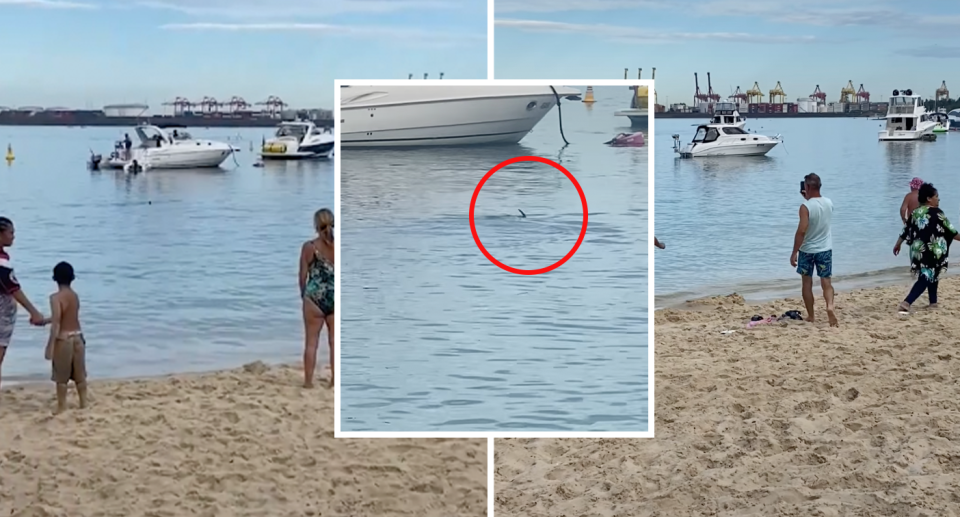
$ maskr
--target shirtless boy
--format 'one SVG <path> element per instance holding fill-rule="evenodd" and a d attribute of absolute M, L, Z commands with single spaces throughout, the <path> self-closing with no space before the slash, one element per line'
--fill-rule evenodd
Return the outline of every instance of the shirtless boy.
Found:
<path fill-rule="evenodd" d="M 52 361 L 52 380 L 56 383 L 57 401 L 57 414 L 66 410 L 66 395 L 69 381 L 73 380 L 78 392 L 80 409 L 87 406 L 87 392 L 85 362 L 85 343 L 79 320 L 80 301 L 78 296 L 71 286 L 75 276 L 73 267 L 68 262 L 61 262 L 54 267 L 53 278 L 58 286 L 58 291 L 50 296 L 51 314 L 50 322 L 51 326 L 50 335 L 45 352 L 45 358 Z"/>

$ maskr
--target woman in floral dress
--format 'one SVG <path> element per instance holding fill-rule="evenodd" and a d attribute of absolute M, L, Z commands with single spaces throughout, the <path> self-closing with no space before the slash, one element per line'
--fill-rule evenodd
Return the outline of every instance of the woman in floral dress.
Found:
<path fill-rule="evenodd" d="M 952 241 L 960 239 L 960 235 L 940 208 L 938 192 L 931 183 L 923 183 L 920 187 L 918 194 L 919 207 L 914 210 L 907 221 L 893 251 L 895 256 L 899 254 L 901 246 L 904 242 L 910 245 L 911 270 L 917 279 L 909 294 L 898 308 L 905 313 L 926 289 L 928 293 L 931 309 L 937 306 L 937 288 L 940 277 L 946 273 L 949 247 Z"/>

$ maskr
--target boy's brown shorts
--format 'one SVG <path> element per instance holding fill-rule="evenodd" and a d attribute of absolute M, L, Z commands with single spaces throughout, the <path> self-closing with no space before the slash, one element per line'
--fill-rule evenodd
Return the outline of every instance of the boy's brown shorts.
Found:
<path fill-rule="evenodd" d="M 71 379 L 76 383 L 86 382 L 85 355 L 85 341 L 82 335 L 78 334 L 64 338 L 58 338 L 55 342 L 52 361 L 53 371 L 52 380 L 58 384 L 67 384 Z"/>

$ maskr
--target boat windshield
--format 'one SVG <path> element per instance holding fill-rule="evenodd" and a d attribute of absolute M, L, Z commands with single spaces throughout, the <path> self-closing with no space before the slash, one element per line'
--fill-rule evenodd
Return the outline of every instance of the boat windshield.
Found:
<path fill-rule="evenodd" d="M 135 130 L 139 139 L 140 139 L 142 147 L 160 147 L 162 142 L 167 142 L 166 136 L 162 131 L 155 127 L 149 126 L 138 126 Z"/>
<path fill-rule="evenodd" d="M 722 130 L 724 134 L 731 135 L 738 135 L 747 134 L 747 132 L 742 129 L 738 127 L 723 127 Z"/>
<path fill-rule="evenodd" d="M 723 102 L 716 104 L 714 112 L 727 111 L 734 111 L 737 109 L 735 103 Z"/>
<path fill-rule="evenodd" d="M 719 137 L 719 133 L 716 128 L 704 126 L 700 126 L 698 129 L 693 141 L 695 143 L 707 143 L 715 141 Z"/>
<path fill-rule="evenodd" d="M 191 140 L 192 136 L 187 132 L 183 130 L 175 129 L 172 133 L 172 138 L 175 140 Z"/>
<path fill-rule="evenodd" d="M 307 133 L 307 129 L 306 125 L 296 124 L 284 124 L 279 127 L 276 133 L 276 137 L 289 137 L 302 138 Z"/>

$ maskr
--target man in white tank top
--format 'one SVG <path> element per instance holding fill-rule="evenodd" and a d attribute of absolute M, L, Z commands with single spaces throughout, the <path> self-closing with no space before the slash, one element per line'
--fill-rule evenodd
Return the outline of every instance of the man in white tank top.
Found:
<path fill-rule="evenodd" d="M 832 286 L 832 247 L 831 224 L 833 209 L 833 201 L 820 195 L 821 181 L 818 175 L 811 173 L 804 178 L 804 193 L 805 201 L 801 206 L 799 212 L 799 222 L 791 259 L 791 265 L 796 268 L 802 279 L 802 294 L 807 313 L 807 321 L 814 322 L 813 273 L 815 269 L 820 280 L 826 305 L 830 326 L 838 326 L 834 308 L 834 290 Z"/>

